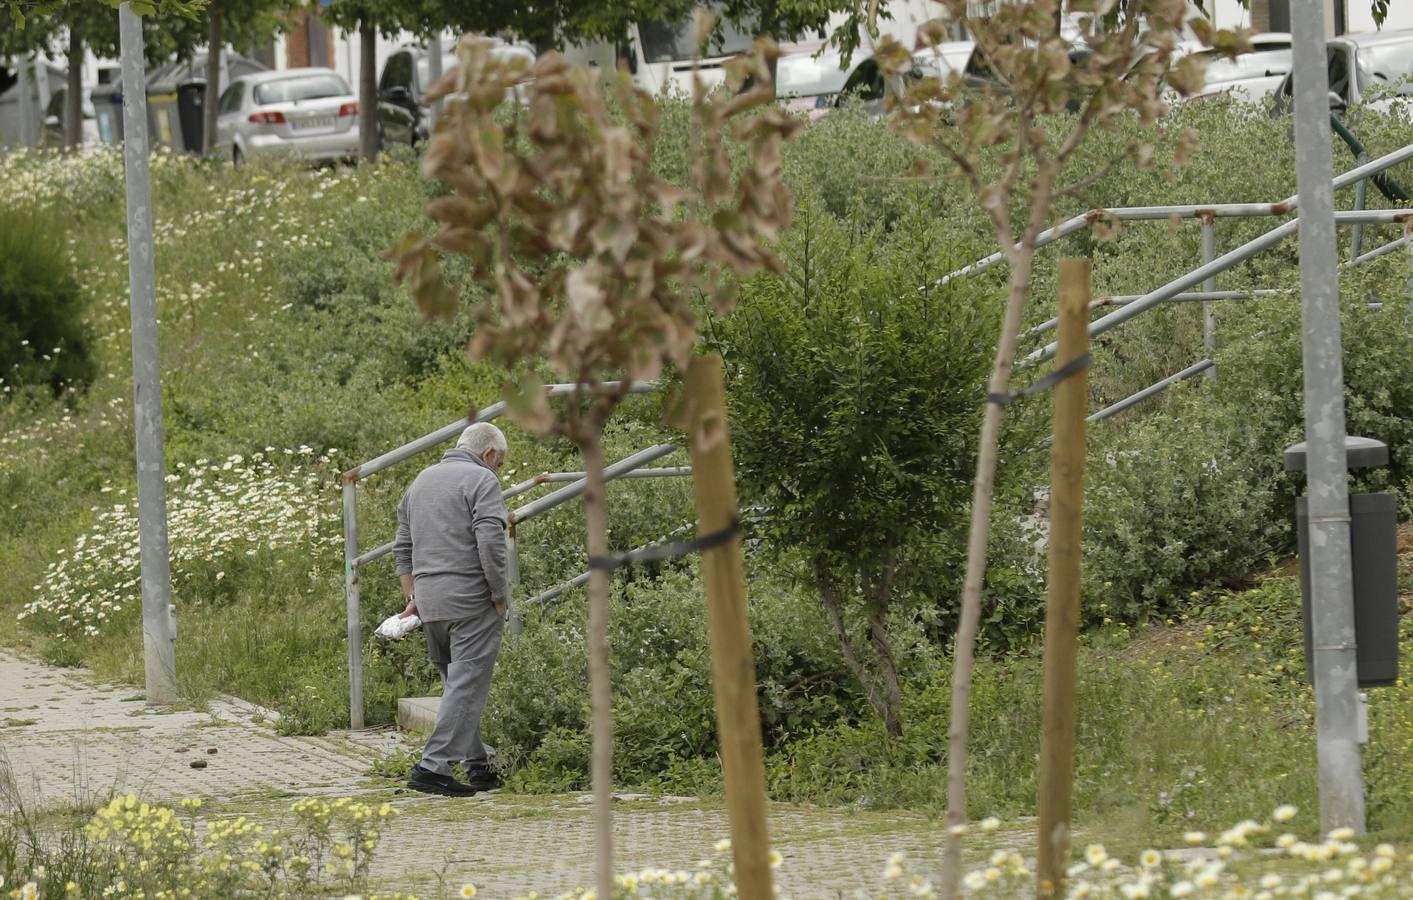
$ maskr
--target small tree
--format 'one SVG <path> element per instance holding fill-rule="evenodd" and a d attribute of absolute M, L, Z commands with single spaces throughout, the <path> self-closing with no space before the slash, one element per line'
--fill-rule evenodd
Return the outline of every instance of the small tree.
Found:
<path fill-rule="evenodd" d="M 733 297 L 730 275 L 778 265 L 764 246 L 788 220 L 790 205 L 780 172 L 780 147 L 797 124 L 773 106 L 773 87 L 764 76 L 770 45 L 729 65 L 732 84 L 755 78 L 756 87 L 743 93 L 694 96 L 692 113 L 701 135 L 691 194 L 658 178 L 651 171 L 660 112 L 653 100 L 621 75 L 615 80 L 617 115 L 609 110 L 595 70 L 571 66 L 556 53 L 545 55 L 532 68 L 495 58 L 481 39 L 464 38 L 457 51 L 462 64 L 432 91 L 447 98 L 445 120 L 428 149 L 423 169 L 453 189 L 427 207 L 438 231 L 429 236 L 411 236 L 398 247 L 399 276 L 409 280 L 425 313 L 450 315 L 459 301 L 442 282 L 438 258 L 444 252 L 467 255 L 476 276 L 495 288 L 475 310 L 477 324 L 470 354 L 520 372 L 541 358 L 577 388 L 556 416 L 536 379 L 526 374 L 507 397 L 519 419 L 529 427 L 566 436 L 580 449 L 586 474 L 587 551 L 592 560 L 608 553 L 602 429 L 634 379 L 655 378 L 667 364 L 684 365 L 695 341 L 695 316 L 688 298 L 702 293 L 724 310 Z M 595 567 L 590 578 L 588 628 L 598 895 L 612 897 L 611 769 L 612 739 L 607 633 L 608 572 Z M 506 90 L 531 76 L 528 109 L 500 110 Z M 750 162 L 735 172 L 723 146 L 728 131 L 745 142 Z"/>
<path fill-rule="evenodd" d="M 944 16 L 921 29 L 918 50 L 943 42 L 950 26 L 960 21 L 974 37 L 978 59 L 991 75 L 990 85 L 977 88 L 955 74 L 921 79 L 896 100 L 892 120 L 906 135 L 939 148 L 984 207 L 1009 267 L 1008 295 L 991 373 L 978 450 L 960 621 L 955 643 L 948 763 L 948 835 L 942 887 L 944 897 L 956 896 L 960 871 L 960 828 L 966 819 L 966 783 L 969 695 L 986 563 L 999 434 L 1040 233 L 1049 226 L 1057 202 L 1081 186 L 1065 180 L 1068 166 L 1091 131 L 1135 114 L 1145 126 L 1156 126 L 1168 108 L 1164 97 L 1170 89 L 1186 95 L 1202 88 L 1204 61 L 1200 56 L 1176 54 L 1184 28 L 1190 25 L 1205 42 L 1233 54 L 1244 49 L 1242 35 L 1215 31 L 1203 17 L 1189 20 L 1187 0 L 1069 0 L 1068 11 L 1080 14 L 1077 38 L 1063 34 L 1061 0 L 1028 0 L 990 5 L 990 17 L 968 15 L 976 7 L 965 0 L 941 0 Z M 912 66 L 912 50 L 887 40 L 877 54 L 882 70 L 896 83 Z M 1141 166 L 1151 163 L 1152 147 L 1136 142 L 1110 163 L 1110 170 L 1129 161 Z"/>
<path fill-rule="evenodd" d="M 781 248 L 787 277 L 759 277 L 744 285 L 739 310 L 712 331 L 734 368 L 730 404 L 740 470 L 758 500 L 772 509 L 758 527 L 779 544 L 802 552 L 847 666 L 890 735 L 902 734 L 902 697 L 889 620 L 903 594 L 937 595 L 935 558 L 966 529 L 967 472 L 974 466 L 975 448 L 969 437 L 980 421 L 974 391 L 989 370 L 988 344 L 1000 314 L 973 281 L 934 287 L 950 260 L 943 223 L 923 214 L 906 217 L 886 235 L 862 223 L 840 223 L 805 202 Z"/>

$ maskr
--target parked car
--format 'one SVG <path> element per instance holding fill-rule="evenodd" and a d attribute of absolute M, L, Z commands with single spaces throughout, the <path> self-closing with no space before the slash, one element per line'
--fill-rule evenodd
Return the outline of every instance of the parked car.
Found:
<path fill-rule="evenodd" d="M 414 146 L 429 139 L 429 104 L 425 96 L 432 83 L 429 52 L 422 45 L 402 47 L 387 58 L 381 72 L 378 87 L 378 114 L 382 141 L 386 144 L 405 144 Z M 532 64 L 536 58 L 535 51 L 529 45 L 500 43 L 492 49 L 493 55 L 523 59 Z M 443 53 L 442 70 L 446 74 L 460 64 L 452 50 L 448 49 Z M 521 90 L 515 93 L 515 98 L 523 101 L 525 93 Z"/>
<path fill-rule="evenodd" d="M 1394 31 L 1343 35 L 1327 41 L 1326 50 L 1331 110 L 1339 112 L 1364 102 L 1371 91 L 1386 86 L 1392 88 L 1393 96 L 1385 97 L 1370 104 L 1373 108 L 1386 109 L 1413 96 L 1413 30 Z M 1275 94 L 1274 109 L 1276 114 L 1289 113 L 1293 107 L 1293 73 L 1286 75 Z"/>
<path fill-rule="evenodd" d="M 1211 49 L 1197 50 L 1197 54 L 1207 58 L 1206 85 L 1195 97 L 1200 98 L 1229 94 L 1241 101 L 1255 103 L 1266 101 L 1274 95 L 1292 68 L 1291 35 L 1283 33 L 1262 33 L 1251 36 L 1252 51 L 1230 60 Z"/>
<path fill-rule="evenodd" d="M 330 68 L 299 68 L 257 73 L 234 79 L 219 98 L 217 126 L 217 154 L 238 164 L 260 155 L 289 154 L 315 161 L 353 160 L 359 149 L 359 103 L 343 78 Z"/>

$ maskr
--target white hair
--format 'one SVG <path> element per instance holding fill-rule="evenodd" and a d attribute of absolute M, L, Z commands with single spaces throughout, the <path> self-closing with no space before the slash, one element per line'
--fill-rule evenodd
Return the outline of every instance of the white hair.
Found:
<path fill-rule="evenodd" d="M 507 452 L 507 440 L 499 428 L 489 422 L 479 422 L 471 425 L 464 429 L 457 443 L 457 447 L 468 451 L 480 458 L 486 450 L 493 449 L 503 458 Z"/>

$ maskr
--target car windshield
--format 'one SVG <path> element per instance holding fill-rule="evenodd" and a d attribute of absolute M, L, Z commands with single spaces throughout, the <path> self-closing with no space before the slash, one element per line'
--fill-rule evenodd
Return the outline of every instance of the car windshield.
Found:
<path fill-rule="evenodd" d="M 260 84 L 255 87 L 254 96 L 256 103 L 261 105 L 288 102 L 293 102 L 351 95 L 349 87 L 338 74 L 329 74 L 307 75 L 277 80 Z"/>
<path fill-rule="evenodd" d="M 653 21 L 639 22 L 639 30 L 645 59 L 650 63 L 690 61 L 697 55 L 693 46 L 694 24 L 689 18 L 679 22 Z M 709 57 L 733 56 L 748 51 L 754 39 L 750 29 L 743 30 L 722 16 L 704 54 Z M 720 17 L 722 4 L 705 4 L 706 9 Z"/>
<path fill-rule="evenodd" d="M 1380 86 L 1392 85 L 1398 94 L 1408 96 L 1413 95 L 1413 84 L 1409 81 L 1413 72 L 1413 42 L 1386 45 L 1360 50 L 1358 54 L 1358 81 L 1361 93 Z"/>
<path fill-rule="evenodd" d="M 1219 83 L 1287 74 L 1292 68 L 1292 52 L 1288 47 L 1268 50 L 1260 50 L 1231 59 L 1223 57 L 1214 51 L 1209 51 L 1202 54 L 1207 60 L 1206 79 L 1208 83 Z"/>

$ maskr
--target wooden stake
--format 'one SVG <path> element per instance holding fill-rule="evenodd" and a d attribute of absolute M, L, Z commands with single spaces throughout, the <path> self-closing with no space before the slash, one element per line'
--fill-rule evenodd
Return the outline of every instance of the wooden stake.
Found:
<path fill-rule="evenodd" d="M 1044 642 L 1044 676 L 1039 787 L 1039 839 L 1037 871 L 1037 897 L 1050 898 L 1063 895 L 1063 879 L 1069 856 L 1072 805 L 1076 667 L 1080 606 L 1081 539 L 1084 467 L 1086 456 L 1087 370 L 1081 370 L 1056 386 L 1054 401 L 1046 626 Z M 1091 266 L 1089 259 L 1065 259 L 1060 262 L 1057 368 L 1087 353 Z"/>
<path fill-rule="evenodd" d="M 740 536 L 703 552 L 702 559 L 719 736 L 738 894 L 744 900 L 769 900 L 773 896 L 766 819 L 766 790 L 751 634 L 747 609 Z M 686 372 L 680 423 L 687 433 L 693 473 L 693 484 L 701 536 L 731 528 L 737 517 L 737 496 L 724 398 L 723 364 L 719 354 L 694 358 Z"/>

